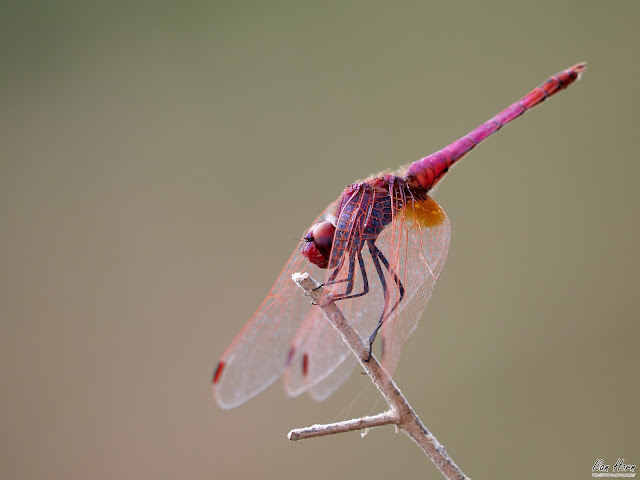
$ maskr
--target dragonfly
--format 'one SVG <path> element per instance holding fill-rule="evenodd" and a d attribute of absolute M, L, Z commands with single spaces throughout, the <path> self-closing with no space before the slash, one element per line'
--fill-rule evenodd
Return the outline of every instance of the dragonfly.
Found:
<path fill-rule="evenodd" d="M 291 279 L 291 273 L 307 270 L 314 278 L 324 278 L 324 287 L 369 347 L 369 355 L 375 339 L 380 338 L 380 362 L 390 375 L 395 371 L 403 347 L 424 312 L 448 253 L 450 238 L 450 225 L 447 215 L 431 196 L 432 190 L 455 163 L 485 139 L 548 98 L 578 81 L 587 63 L 579 63 L 550 77 L 538 87 L 487 121 L 444 148 L 395 171 L 385 171 L 347 186 L 340 196 L 323 211 L 306 231 L 299 247 L 295 250 L 263 302 L 223 354 L 214 371 L 211 391 L 220 408 L 229 409 L 242 404 L 262 391 L 283 375 L 286 393 L 292 397 L 307 391 L 318 402 L 328 397 L 348 378 L 357 361 L 337 332 L 324 318 L 319 308 L 311 304 Z"/>

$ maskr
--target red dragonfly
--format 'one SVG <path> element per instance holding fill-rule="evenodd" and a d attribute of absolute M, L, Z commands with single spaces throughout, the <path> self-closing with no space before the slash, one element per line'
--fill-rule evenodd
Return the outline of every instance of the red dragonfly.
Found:
<path fill-rule="evenodd" d="M 258 394 L 283 374 L 286 392 L 292 397 L 306 391 L 317 400 L 323 400 L 331 394 L 347 379 L 356 363 L 349 349 L 318 308 L 313 307 L 289 276 L 304 269 L 317 278 L 325 278 L 324 286 L 362 337 L 371 346 L 376 336 L 380 336 L 381 364 L 391 375 L 395 370 L 403 345 L 415 327 L 426 306 L 446 259 L 450 237 L 449 221 L 444 211 L 428 193 L 454 164 L 483 140 L 546 99 L 575 82 L 586 68 L 586 63 L 580 63 L 551 77 L 527 95 L 469 133 L 441 150 L 396 171 L 386 171 L 346 187 L 340 197 L 323 211 L 304 235 L 301 248 L 295 250 L 264 301 L 222 356 L 214 372 L 212 383 L 213 396 L 221 408 L 234 408 Z"/>

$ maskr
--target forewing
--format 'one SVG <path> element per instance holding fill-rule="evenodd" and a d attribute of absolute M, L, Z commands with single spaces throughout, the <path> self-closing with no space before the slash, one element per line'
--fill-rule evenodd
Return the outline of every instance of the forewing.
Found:
<path fill-rule="evenodd" d="M 290 396 L 297 395 L 308 390 L 312 397 L 318 400 L 326 398 L 346 380 L 356 363 L 352 353 L 333 326 L 325 319 L 319 308 L 313 308 L 305 322 L 305 328 L 301 328 L 293 339 L 294 355 L 285 375 L 285 387 Z M 369 337 L 376 327 L 385 305 L 383 290 L 370 252 L 366 248 L 361 251 L 363 268 L 360 267 L 359 259 L 355 258 L 351 273 L 347 255 L 333 284 L 328 281 L 335 269 L 327 269 L 325 280 L 325 289 L 331 294 L 337 295 L 344 292 L 347 284 L 346 280 L 351 275 L 354 280 L 352 294 L 362 293 L 365 288 L 365 277 L 361 274 L 364 269 L 370 291 L 365 295 L 337 301 L 337 305 L 341 308 L 347 319 L 367 344 Z M 363 236 L 355 214 L 343 228 L 342 237 L 348 245 Z M 370 199 L 360 197 L 358 207 L 360 211 L 365 212 L 374 207 Z M 332 252 L 337 251 L 335 241 Z"/>
<path fill-rule="evenodd" d="M 322 278 L 323 272 L 309 262 L 301 255 L 297 246 L 265 300 L 223 354 L 214 373 L 212 385 L 213 395 L 220 407 L 227 409 L 234 408 L 261 392 L 282 375 L 285 368 L 293 337 L 310 310 L 310 301 L 291 279 L 291 274 L 295 272 L 306 271 L 317 278 Z M 333 203 L 318 218 L 315 223 L 334 207 Z"/>
<path fill-rule="evenodd" d="M 318 279 L 322 273 L 295 251 L 268 297 L 222 358 L 223 372 L 213 389 L 219 404 L 227 408 L 238 405 L 263 390 L 285 370 L 285 389 L 291 397 L 308 390 L 314 399 L 323 400 L 336 390 L 348 377 L 356 363 L 348 347 L 316 306 L 312 307 L 289 279 L 293 271 L 308 271 Z M 434 200 L 407 201 L 407 209 L 396 212 L 392 223 L 385 228 L 374 243 L 380 254 L 372 254 L 368 247 L 361 249 L 362 265 L 356 256 L 351 269 L 346 256 L 334 284 L 327 284 L 333 269 L 326 270 L 325 287 L 332 294 L 343 294 L 349 275 L 354 279 L 352 294 L 363 292 L 368 283 L 368 294 L 337 301 L 343 312 L 366 344 L 381 318 L 384 322 L 380 332 L 383 366 L 392 374 L 397 365 L 403 345 L 415 327 L 426 306 L 445 261 L 449 246 L 450 228 L 447 216 Z M 347 226 L 350 240 L 362 234 L 355 223 Z M 364 212 L 370 206 L 360 205 Z"/>

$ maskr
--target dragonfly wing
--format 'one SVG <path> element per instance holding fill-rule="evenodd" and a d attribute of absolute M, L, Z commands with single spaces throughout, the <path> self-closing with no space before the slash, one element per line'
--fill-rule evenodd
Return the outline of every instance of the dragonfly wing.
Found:
<path fill-rule="evenodd" d="M 346 357 L 330 374 L 317 384 L 310 388 L 309 393 L 314 400 L 319 401 L 323 401 L 336 391 L 349 377 L 354 369 L 358 364 L 353 354 L 349 350 L 349 354 Z"/>
<path fill-rule="evenodd" d="M 285 388 L 288 394 L 292 396 L 298 395 L 306 391 L 310 391 L 312 397 L 318 400 L 322 400 L 327 397 L 345 381 L 353 367 L 353 361 L 348 372 L 337 372 L 340 366 L 348 362 L 353 356 L 348 346 L 342 339 L 335 329 L 324 316 L 317 306 L 312 308 L 304 322 L 304 327 L 299 329 L 292 343 L 292 355 L 291 360 L 285 372 Z"/>
<path fill-rule="evenodd" d="M 325 318 L 319 307 L 315 306 L 308 313 L 302 325 L 298 330 L 292 340 L 287 365 L 284 376 L 284 382 L 285 390 L 289 396 L 296 396 L 306 391 L 321 379 L 315 366 L 315 356 L 311 364 L 314 367 L 310 376 L 309 367 L 310 363 L 309 356 L 317 343 L 328 340 L 333 344 L 336 340 L 332 335 L 339 337 L 336 331 Z"/>
<path fill-rule="evenodd" d="M 324 318 L 319 308 L 313 307 L 290 279 L 291 273 L 305 269 L 318 279 L 322 272 L 307 261 L 296 249 L 265 300 L 223 355 L 214 373 L 213 392 L 217 402 L 222 408 L 233 408 L 261 392 L 285 371 L 285 389 L 291 397 L 308 390 L 314 399 L 321 400 L 333 393 L 348 377 L 355 364 L 348 347 L 333 328 Z M 415 327 L 427 303 L 446 258 L 450 235 L 449 223 L 445 212 L 429 197 L 411 214 L 398 214 L 390 226 L 384 229 L 375 243 L 387 263 L 364 247 L 354 265 L 343 264 L 333 284 L 325 286 L 330 293 L 343 293 L 348 278 L 353 278 L 353 294 L 368 290 L 368 294 L 338 301 L 341 310 L 366 343 L 382 316 L 384 320 L 381 331 L 383 347 L 382 363 L 391 374 L 395 370 L 403 344 Z M 403 283 L 404 295 L 401 301 L 398 282 Z M 350 236 L 360 235 L 355 226 Z M 325 282 L 334 271 L 328 270 Z M 335 202 L 325 212 L 334 210 Z"/>
<path fill-rule="evenodd" d="M 416 326 L 425 309 L 433 291 L 436 282 L 445 264 L 450 241 L 450 224 L 445 212 L 432 198 L 428 198 L 408 207 L 409 211 L 399 212 L 390 228 L 379 237 L 377 244 L 381 251 L 385 252 L 398 277 L 402 281 L 405 291 L 403 299 L 385 320 L 380 331 L 382 350 L 382 365 L 391 375 L 395 370 L 404 344 Z"/>
<path fill-rule="evenodd" d="M 285 368 L 294 335 L 301 325 L 309 329 L 311 325 L 303 321 L 310 311 L 310 301 L 291 279 L 291 274 L 303 270 L 318 278 L 323 274 L 321 270 L 310 263 L 300 253 L 299 248 L 296 248 L 267 296 L 261 305 L 224 353 L 215 370 L 212 385 L 213 395 L 220 407 L 227 409 L 234 408 L 261 392 L 281 376 Z M 320 215 L 316 221 L 320 220 L 326 212 L 335 207 L 333 203 Z"/>

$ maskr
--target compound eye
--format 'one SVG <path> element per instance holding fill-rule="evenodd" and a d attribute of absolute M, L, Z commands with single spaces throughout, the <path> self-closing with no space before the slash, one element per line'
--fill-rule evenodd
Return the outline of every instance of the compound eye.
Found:
<path fill-rule="evenodd" d="M 329 259 L 335 233 L 335 226 L 329 222 L 325 221 L 316 225 L 313 229 L 313 240 L 320 252 Z"/>
<path fill-rule="evenodd" d="M 335 227 L 329 221 L 324 221 L 312 226 L 304 237 L 304 243 L 301 248 L 301 253 L 312 263 L 322 268 L 327 268 L 331 252 L 331 248 L 335 231 Z"/>

